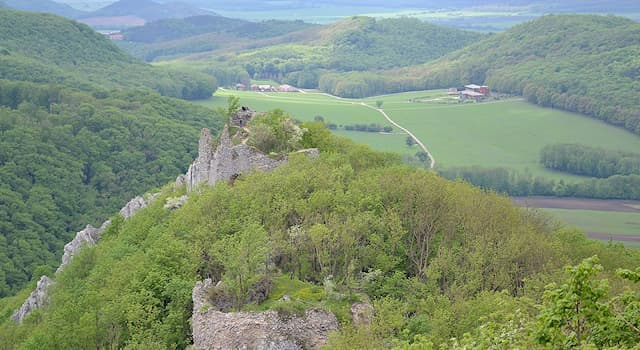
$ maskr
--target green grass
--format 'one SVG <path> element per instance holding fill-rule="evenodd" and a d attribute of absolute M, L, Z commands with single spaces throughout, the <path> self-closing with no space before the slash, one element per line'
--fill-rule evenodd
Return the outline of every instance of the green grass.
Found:
<path fill-rule="evenodd" d="M 336 99 L 320 93 L 266 93 L 220 90 L 209 100 L 195 102 L 213 108 L 226 106 L 228 95 L 234 95 L 239 97 L 241 103 L 255 110 L 263 112 L 279 108 L 284 110 L 295 118 L 304 121 L 312 121 L 317 116 L 321 116 L 327 121 L 338 125 L 365 124 L 375 123 L 384 126 L 391 126 L 379 112 L 365 106 L 360 105 L 361 100 L 350 100 Z M 410 148 L 405 145 L 406 134 L 394 127 L 392 133 L 388 134 L 348 131 L 341 130 L 336 133 L 358 142 L 367 144 L 376 150 L 394 152 L 404 154 L 414 154 L 418 151 L 417 147 Z"/>
<path fill-rule="evenodd" d="M 278 93 L 262 94 L 251 92 L 219 91 L 209 100 L 198 102 L 210 107 L 225 106 L 228 94 L 240 96 L 241 103 L 259 111 L 281 108 L 303 121 L 313 120 L 318 114 L 326 120 L 341 125 L 360 123 L 390 125 L 377 111 L 358 104 L 362 102 L 374 107 L 378 100 L 384 101 L 382 107 L 396 122 L 412 131 L 433 153 L 438 167 L 478 165 L 488 167 L 503 167 L 555 179 L 578 180 L 577 176 L 548 170 L 539 164 L 539 152 L 545 145 L 557 143 L 576 143 L 609 149 L 636 152 L 640 147 L 640 137 L 625 130 L 582 115 L 537 106 L 518 99 L 510 99 L 492 102 L 463 104 L 446 102 L 446 90 L 431 90 L 379 96 L 359 100 L 337 99 L 318 93 Z M 339 134 L 369 145 L 377 150 L 395 152 L 403 154 L 414 154 L 418 151 L 417 147 L 407 147 L 405 143 L 406 137 L 401 130 L 395 128 L 391 134 L 338 131 Z M 415 100 L 422 102 L 409 102 Z"/>
<path fill-rule="evenodd" d="M 565 209 L 549 208 L 545 208 L 544 211 L 549 213 L 566 223 L 588 232 L 593 232 L 630 235 L 640 235 L 640 213 L 604 211 Z"/>

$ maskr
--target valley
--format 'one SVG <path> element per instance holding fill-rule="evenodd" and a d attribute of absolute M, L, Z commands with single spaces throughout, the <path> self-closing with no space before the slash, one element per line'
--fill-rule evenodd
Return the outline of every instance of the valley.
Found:
<path fill-rule="evenodd" d="M 413 0 L 224 1 L 220 0 L 0 0 L 0 348 L 4 350 L 59 349 L 280 349 L 301 350 L 636 349 L 640 343 L 640 94 L 640 8 L 636 0 L 516 0 L 452 0 L 448 2 Z"/>

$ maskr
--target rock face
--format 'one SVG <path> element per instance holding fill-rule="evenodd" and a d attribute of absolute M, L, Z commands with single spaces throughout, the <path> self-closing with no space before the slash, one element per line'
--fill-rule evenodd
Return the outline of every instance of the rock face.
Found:
<path fill-rule="evenodd" d="M 101 234 L 110 223 L 109 219 L 102 224 L 100 228 L 96 228 L 91 225 L 87 225 L 84 229 L 78 232 L 73 240 L 64 246 L 64 253 L 62 257 L 62 261 L 56 272 L 56 274 L 62 271 L 66 267 L 73 257 L 82 247 L 84 245 L 93 246 L 99 241 Z"/>
<path fill-rule="evenodd" d="M 23 319 L 35 309 L 41 308 L 46 304 L 48 299 L 47 288 L 54 282 L 46 276 L 42 276 L 38 282 L 35 290 L 31 292 L 29 296 L 22 305 L 11 317 L 12 320 L 16 322 L 21 323 Z"/>
<path fill-rule="evenodd" d="M 129 201 L 120 211 L 119 213 L 126 219 L 132 216 L 138 211 L 148 206 L 160 193 L 155 193 L 148 196 L 147 200 L 140 196 L 138 196 Z"/>
<path fill-rule="evenodd" d="M 268 171 L 273 169 L 286 162 L 288 158 L 286 155 L 278 159 L 274 159 L 245 144 L 233 145 L 230 138 L 229 133 L 228 126 L 225 124 L 220 140 L 219 144 L 214 151 L 212 145 L 211 133 L 209 129 L 202 129 L 199 144 L 199 154 L 197 159 L 193 162 L 184 178 L 177 179 L 176 184 L 186 183 L 188 193 L 197 185 L 206 181 L 209 185 L 214 185 L 217 181 L 224 180 L 229 180 L 236 177 L 241 174 L 256 170 Z M 299 151 L 305 153 L 313 157 L 318 155 L 317 149 Z"/>
<path fill-rule="evenodd" d="M 243 312 L 227 313 L 216 311 L 210 308 L 207 298 L 207 290 L 212 287 L 213 282 L 210 279 L 196 283 L 192 295 L 194 306 L 193 316 L 192 320 L 194 347 L 202 350 L 237 349 L 274 350 L 318 349 L 327 342 L 329 332 L 339 328 L 336 317 L 331 313 L 321 310 L 308 310 L 303 317 L 296 316 L 282 317 L 276 311 L 256 312 Z"/>

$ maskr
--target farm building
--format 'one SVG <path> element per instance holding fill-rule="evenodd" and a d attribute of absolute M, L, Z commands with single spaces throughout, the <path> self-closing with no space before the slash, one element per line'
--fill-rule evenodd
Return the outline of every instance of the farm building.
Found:
<path fill-rule="evenodd" d="M 247 90 L 246 89 L 246 85 L 242 84 L 243 83 L 239 83 L 235 85 L 235 89 L 241 91 Z"/>
<path fill-rule="evenodd" d="M 464 86 L 466 90 L 469 90 L 478 93 L 482 94 L 484 96 L 488 96 L 490 95 L 490 91 L 488 86 L 485 85 L 481 86 L 473 84 L 469 84 Z"/>
<path fill-rule="evenodd" d="M 254 85 L 256 84 L 252 85 L 251 86 L 252 91 L 267 92 L 276 92 L 277 90 L 276 88 L 271 85 Z"/>
<path fill-rule="evenodd" d="M 291 85 L 283 84 L 284 85 L 280 85 L 278 89 L 279 92 L 298 92 L 299 90 Z"/>

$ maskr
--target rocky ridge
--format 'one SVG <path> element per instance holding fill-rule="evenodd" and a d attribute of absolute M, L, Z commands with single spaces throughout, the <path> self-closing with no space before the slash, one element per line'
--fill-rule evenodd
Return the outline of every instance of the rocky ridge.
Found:
<path fill-rule="evenodd" d="M 198 157 L 191 165 L 186 174 L 179 177 L 176 181 L 177 185 L 186 184 L 187 188 L 187 192 L 192 192 L 197 185 L 205 182 L 212 186 L 218 181 L 225 180 L 230 180 L 237 177 L 241 174 L 257 170 L 266 171 L 273 170 L 288 160 L 288 155 L 283 155 L 275 159 L 246 144 L 233 145 L 229 133 L 229 128 L 226 124 L 219 140 L 219 144 L 214 150 L 211 135 L 209 129 L 202 129 L 199 144 L 199 150 Z M 306 154 L 311 157 L 316 157 L 319 153 L 317 149 L 308 149 L 297 152 Z"/>

